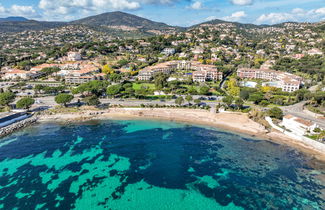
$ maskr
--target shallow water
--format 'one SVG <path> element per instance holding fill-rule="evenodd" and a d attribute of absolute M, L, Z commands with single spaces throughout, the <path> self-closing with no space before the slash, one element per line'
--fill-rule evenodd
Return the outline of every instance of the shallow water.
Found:
<path fill-rule="evenodd" d="M 0 140 L 0 209 L 7 209 L 169 209 L 321 209 L 325 206 L 324 191 L 325 183 L 321 182 L 325 172 L 322 168 L 312 168 L 309 157 L 289 147 L 262 140 L 254 139 L 220 130 L 169 122 L 153 121 L 95 121 L 76 125 L 41 124 L 31 127 Z"/>

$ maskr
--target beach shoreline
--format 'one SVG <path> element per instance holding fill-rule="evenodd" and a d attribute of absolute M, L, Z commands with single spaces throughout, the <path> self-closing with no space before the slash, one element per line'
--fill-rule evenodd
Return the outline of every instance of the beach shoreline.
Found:
<path fill-rule="evenodd" d="M 81 122 L 93 120 L 141 120 L 141 119 L 170 121 L 190 124 L 206 126 L 222 129 L 226 131 L 236 132 L 235 133 L 248 135 L 252 137 L 271 141 L 280 144 L 289 146 L 309 155 L 318 160 L 325 162 L 325 153 L 324 148 L 320 148 L 315 145 L 310 145 L 294 139 L 282 133 L 273 130 L 270 132 L 261 125 L 250 119 L 247 114 L 241 113 L 212 113 L 206 110 L 184 109 L 151 108 L 150 108 L 112 108 L 105 110 L 85 110 L 77 112 L 46 114 L 39 115 L 39 122 L 55 122 L 68 123 Z"/>

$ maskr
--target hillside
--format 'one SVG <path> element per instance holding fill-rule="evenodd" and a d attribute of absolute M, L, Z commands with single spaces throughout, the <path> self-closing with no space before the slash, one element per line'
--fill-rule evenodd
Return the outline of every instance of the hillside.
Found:
<path fill-rule="evenodd" d="M 6 18 L 0 18 L 0 22 L 18 22 L 21 21 L 19 22 L 27 21 L 29 20 L 23 17 L 8 17 Z"/>
<path fill-rule="evenodd" d="M 26 21 L 9 21 L 1 22 L 0 20 L 0 33 L 13 33 L 20 32 L 28 30 L 30 31 L 34 31 L 45 30 L 59 27 L 67 25 L 66 23 L 62 22 L 46 22 L 40 21 L 28 20 Z"/>
<path fill-rule="evenodd" d="M 134 15 L 122 12 L 111 12 L 93 16 L 70 22 L 69 24 L 85 25 L 90 26 L 96 26 L 99 30 L 103 31 L 107 30 L 111 30 L 128 31 L 128 32 L 132 31 L 135 33 L 141 33 L 149 35 L 150 34 L 156 34 L 167 33 L 181 30 L 181 27 L 175 27 L 167 25 L 168 24 L 153 21 Z"/>
<path fill-rule="evenodd" d="M 116 34 L 123 37 L 125 33 L 129 34 L 134 34 L 134 36 L 144 36 L 160 34 L 169 33 L 182 30 L 182 27 L 175 27 L 167 25 L 168 24 L 153 21 L 134 15 L 126 13 L 120 12 L 111 12 L 93 16 L 70 22 L 45 22 L 23 19 L 4 18 L 3 22 L 0 19 L 0 32 L 5 33 L 21 32 L 27 30 L 33 31 L 50 29 L 70 25 L 81 25 L 90 27 L 97 31 L 111 33 Z"/>

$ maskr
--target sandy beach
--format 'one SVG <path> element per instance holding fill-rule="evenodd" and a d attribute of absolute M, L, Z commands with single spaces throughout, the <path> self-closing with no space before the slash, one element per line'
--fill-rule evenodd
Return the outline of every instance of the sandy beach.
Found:
<path fill-rule="evenodd" d="M 262 139 L 270 140 L 280 144 L 288 145 L 312 156 L 317 159 L 325 162 L 325 152 L 324 147 L 317 147 L 317 145 L 312 145 L 303 143 L 285 135 L 277 131 L 272 131 L 270 132 L 261 125 L 248 118 L 247 114 L 239 113 L 212 113 L 206 110 L 183 109 L 149 108 L 112 108 L 105 110 L 81 110 L 77 112 L 71 112 L 56 114 L 44 114 L 39 117 L 39 122 L 59 122 L 70 123 L 78 121 L 116 119 L 150 119 L 174 121 L 192 124 L 203 125 L 224 129 L 238 133 L 245 134 Z"/>

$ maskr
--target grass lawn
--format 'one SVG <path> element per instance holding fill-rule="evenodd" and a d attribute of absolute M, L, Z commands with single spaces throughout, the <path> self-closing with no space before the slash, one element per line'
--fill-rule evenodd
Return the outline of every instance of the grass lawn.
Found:
<path fill-rule="evenodd" d="M 133 89 L 136 90 L 142 89 L 140 88 L 143 86 L 149 87 L 150 90 L 155 90 L 155 85 L 151 83 L 133 83 Z"/>

